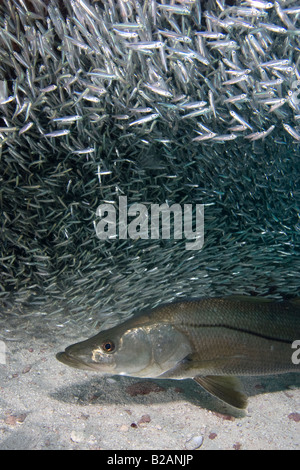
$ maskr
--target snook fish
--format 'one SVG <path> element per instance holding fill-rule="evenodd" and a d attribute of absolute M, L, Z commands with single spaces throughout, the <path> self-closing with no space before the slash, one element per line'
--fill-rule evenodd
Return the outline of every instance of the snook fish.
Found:
<path fill-rule="evenodd" d="M 246 408 L 248 398 L 241 392 L 239 383 L 235 376 L 250 375 L 263 375 L 293 372 L 300 372 L 300 366 L 292 362 L 292 343 L 296 340 L 300 340 L 300 300 L 282 301 L 244 297 L 231 298 L 212 298 L 177 302 L 163 305 L 150 311 L 142 312 L 119 325 L 101 332 L 89 339 L 70 346 L 56 356 L 60 362 L 79 369 L 88 369 L 111 375 L 181 379 L 192 378 L 209 392 L 225 402 L 237 408 Z"/>

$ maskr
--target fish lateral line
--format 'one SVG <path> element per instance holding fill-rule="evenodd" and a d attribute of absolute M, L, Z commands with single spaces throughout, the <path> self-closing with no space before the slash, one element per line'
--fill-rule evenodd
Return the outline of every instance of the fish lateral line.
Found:
<path fill-rule="evenodd" d="M 270 340 L 287 344 L 291 344 L 292 340 L 288 340 L 271 336 L 266 335 L 246 329 L 235 327 L 230 325 L 222 324 L 215 324 L 211 325 L 205 324 L 195 324 L 191 323 L 187 324 L 185 323 L 181 323 L 181 325 L 185 327 L 200 328 L 223 328 L 228 329 L 239 332 L 244 333 L 262 338 L 263 339 Z"/>

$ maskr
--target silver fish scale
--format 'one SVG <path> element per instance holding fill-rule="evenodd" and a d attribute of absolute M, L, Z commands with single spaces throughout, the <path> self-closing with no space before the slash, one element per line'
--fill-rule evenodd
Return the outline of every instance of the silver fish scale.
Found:
<path fill-rule="evenodd" d="M 299 306 L 286 302 L 259 302 L 259 299 L 253 301 L 242 299 L 219 299 L 205 299 L 197 301 L 180 302 L 160 307 L 153 312 L 153 318 L 157 316 L 163 321 L 169 320 L 176 328 L 187 336 L 192 346 L 191 363 L 188 368 L 202 368 L 206 374 L 217 374 L 256 375 L 277 372 L 298 371 L 298 366 L 291 363 L 291 345 L 294 339 L 300 335 L 300 315 Z"/>

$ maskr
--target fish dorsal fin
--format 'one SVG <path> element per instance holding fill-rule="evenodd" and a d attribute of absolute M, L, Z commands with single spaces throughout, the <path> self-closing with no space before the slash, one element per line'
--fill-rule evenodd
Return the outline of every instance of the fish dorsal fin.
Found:
<path fill-rule="evenodd" d="M 247 396 L 242 393 L 240 381 L 236 377 L 220 376 L 208 376 L 204 377 L 200 376 L 197 376 L 193 379 L 206 390 L 211 394 L 234 407 L 241 409 L 245 409 L 247 405 Z"/>

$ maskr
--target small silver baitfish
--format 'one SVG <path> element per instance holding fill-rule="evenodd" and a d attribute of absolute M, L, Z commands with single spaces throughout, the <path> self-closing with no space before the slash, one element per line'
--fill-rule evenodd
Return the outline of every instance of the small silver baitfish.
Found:
<path fill-rule="evenodd" d="M 292 357 L 293 352 L 292 343 L 296 340 L 300 340 L 300 300 L 278 301 L 248 297 L 230 297 L 228 298 L 213 298 L 176 302 L 160 306 L 150 311 L 142 312 L 119 325 L 101 332 L 89 339 L 70 346 L 56 356 L 59 361 L 72 367 L 99 371 L 104 374 L 179 379 L 192 378 L 209 392 L 230 405 L 242 409 L 247 406 L 247 397 L 241 392 L 239 383 L 235 376 L 250 375 L 263 375 L 293 372 L 300 372 L 300 365 L 293 364 Z"/>

